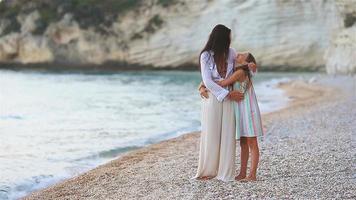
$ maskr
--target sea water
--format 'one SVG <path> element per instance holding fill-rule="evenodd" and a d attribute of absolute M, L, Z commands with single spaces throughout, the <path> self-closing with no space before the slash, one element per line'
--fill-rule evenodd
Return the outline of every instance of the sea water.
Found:
<path fill-rule="evenodd" d="M 121 153 L 200 129 L 201 101 L 197 88 L 201 80 L 199 72 L 167 71 L 134 71 L 107 73 L 63 73 L 0 70 L 0 199 L 16 199 L 36 190 L 86 171 L 117 157 Z M 276 83 L 302 75 L 286 73 L 258 73 L 254 79 L 255 89 L 262 113 L 270 112 L 285 106 L 288 100 L 281 90 L 276 87 Z"/>

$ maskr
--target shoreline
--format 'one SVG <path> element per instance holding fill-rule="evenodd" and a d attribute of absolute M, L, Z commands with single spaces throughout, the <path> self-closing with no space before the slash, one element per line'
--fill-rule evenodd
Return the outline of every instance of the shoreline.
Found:
<path fill-rule="evenodd" d="M 272 112 L 268 113 L 262 115 L 262 120 L 267 124 L 274 120 L 274 116 L 288 115 L 293 114 L 293 115 L 301 112 L 305 109 L 311 105 L 325 102 L 330 101 L 334 101 L 336 95 L 332 95 L 332 93 L 335 88 L 334 86 L 330 86 L 326 87 L 321 85 L 317 85 L 314 83 L 306 83 L 305 81 L 297 80 L 294 80 L 286 82 L 282 82 L 277 85 L 277 87 L 285 92 L 285 94 L 289 100 L 286 106 L 282 108 Z M 343 92 L 339 92 L 339 95 L 345 95 L 341 93 Z M 293 113 L 288 113 L 292 110 L 293 108 Z"/>
<path fill-rule="evenodd" d="M 142 198 L 147 196 L 139 196 L 150 193 L 150 198 L 169 198 L 169 193 L 172 192 L 171 188 L 179 188 L 189 190 L 196 185 L 187 180 L 195 173 L 198 156 L 200 132 L 192 132 L 135 150 L 121 154 L 118 158 L 84 173 L 55 184 L 41 190 L 34 191 L 23 199 L 47 199 L 51 198 L 66 199 L 88 198 L 90 199 L 123 198 Z M 275 124 L 281 119 L 301 114 L 307 109 L 318 104 L 325 104 L 336 101 L 336 96 L 346 98 L 344 94 L 340 93 L 335 95 L 334 88 L 314 83 L 310 84 L 303 81 L 293 81 L 279 84 L 279 88 L 283 89 L 288 97 L 292 99 L 286 107 L 269 113 L 263 114 L 263 122 L 266 129 L 270 130 L 267 134 L 271 134 L 271 130 Z M 178 193 L 174 193 L 172 197 L 181 199 L 189 197 L 189 193 L 182 196 Z M 261 144 L 261 148 L 262 160 L 265 149 L 264 143 L 269 143 L 270 138 Z M 129 191 L 136 188 L 139 194 L 136 196 Z M 203 195 L 209 195 L 204 193 L 201 187 L 196 193 Z M 161 176 L 160 172 L 164 172 L 167 170 L 172 172 Z M 226 186 L 226 185 L 213 180 L 210 182 Z M 197 181 L 198 186 L 205 183 Z M 183 166 L 182 169 L 176 165 Z M 192 197 L 197 197 L 195 193 Z M 174 181 L 178 179 L 181 181 Z"/>
<path fill-rule="evenodd" d="M 187 63 L 182 65 L 176 66 L 164 66 L 144 65 L 136 63 L 132 63 L 122 62 L 114 61 L 116 62 L 106 62 L 102 64 L 86 63 L 87 64 L 75 63 L 62 63 L 58 62 L 50 63 L 31 63 L 27 64 L 17 63 L 8 63 L 0 62 L 0 70 L 25 71 L 43 71 L 47 72 L 68 73 L 111 73 L 115 72 L 136 71 L 140 70 L 153 71 L 199 71 L 199 65 L 192 63 Z M 313 68 L 302 68 L 297 66 L 285 68 L 285 66 L 265 66 L 258 72 L 268 72 L 303 73 L 301 72 L 310 73 L 324 73 L 325 69 L 319 67 Z"/>

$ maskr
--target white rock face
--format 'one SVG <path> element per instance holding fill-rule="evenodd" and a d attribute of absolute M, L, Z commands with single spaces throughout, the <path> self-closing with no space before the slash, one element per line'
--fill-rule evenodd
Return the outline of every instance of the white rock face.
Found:
<path fill-rule="evenodd" d="M 18 57 L 17 59 L 22 63 L 26 64 L 31 63 L 52 62 L 53 60 L 53 55 L 51 51 L 48 46 L 46 38 L 41 37 L 37 37 L 30 35 L 19 38 L 19 39 L 18 45 L 19 43 L 18 50 Z"/>
<path fill-rule="evenodd" d="M 9 39 L 9 36 L 0 37 L 0 61 L 12 61 L 25 63 L 32 62 L 50 62 L 64 59 L 71 63 L 88 63 L 101 64 L 107 61 L 122 61 L 160 67 L 166 66 L 175 67 L 192 63 L 197 64 L 199 53 L 207 40 L 209 33 L 216 24 L 221 23 L 231 28 L 233 36 L 232 46 L 239 51 L 249 51 L 255 55 L 261 67 L 286 69 L 291 68 L 318 69 L 325 70 L 329 73 L 355 73 L 355 23 L 352 27 L 344 28 L 344 21 L 345 13 L 353 13 L 356 8 L 356 0 L 295 0 L 291 1 L 283 0 L 204 0 L 198 1 L 180 0 L 185 3 L 164 8 L 157 6 L 142 8 L 140 14 L 130 12 L 113 23 L 108 29 L 109 34 L 103 34 L 95 31 L 95 27 L 84 30 L 69 15 L 65 15 L 61 21 L 51 24 L 40 38 L 24 33 L 33 30 L 33 22 L 38 19 L 36 13 L 31 14 L 27 19 L 19 19 L 22 25 L 20 40 Z M 157 15 L 165 22 L 153 32 L 145 31 L 150 20 Z M 16 41 L 21 48 L 10 48 L 16 45 Z M 147 1 L 147 5 L 151 4 Z"/>
<path fill-rule="evenodd" d="M 26 33 L 31 32 L 36 29 L 36 23 L 35 25 L 36 20 L 38 20 L 40 16 L 38 12 L 39 11 L 35 11 L 27 15 L 19 15 L 17 18 L 21 25 L 21 33 Z"/>
<path fill-rule="evenodd" d="M 341 30 L 332 40 L 332 42 L 328 48 L 325 54 L 326 65 L 326 69 L 329 74 L 333 74 L 340 73 L 345 74 L 356 73 L 356 26 L 354 25 L 353 27 L 346 29 Z"/>
<path fill-rule="evenodd" d="M 155 64 L 160 66 L 169 65 L 179 65 L 185 62 L 196 62 L 200 50 L 204 45 L 210 32 L 216 23 L 220 23 L 224 24 L 231 28 L 233 33 L 233 37 L 232 46 L 239 51 L 250 51 L 256 56 L 261 66 L 304 67 L 304 68 L 315 67 L 321 67 L 325 65 L 323 58 L 324 53 L 329 44 L 329 40 L 334 30 L 342 26 L 342 20 L 338 15 L 335 4 L 331 1 L 313 0 L 315 1 L 293 1 L 271 0 L 267 1 L 255 0 L 238 1 L 234 0 L 226 0 L 222 1 L 213 1 L 204 3 L 194 1 L 187 4 L 185 9 L 194 14 L 184 15 L 181 12 L 172 16 L 167 16 L 167 23 L 163 29 L 147 39 L 147 41 L 130 45 L 129 52 L 129 59 L 136 60 L 140 62 L 149 63 L 153 60 Z M 142 58 L 142 52 L 146 52 L 147 57 Z"/>
<path fill-rule="evenodd" d="M 350 27 L 343 27 L 339 29 L 334 31 L 330 42 L 325 54 L 324 58 L 326 62 L 326 69 L 329 74 L 335 74 L 339 73 L 344 74 L 356 74 L 356 22 Z M 345 16 L 348 13 L 354 13 L 356 18 L 356 0 L 339 0 L 337 5 L 341 14 Z"/>
<path fill-rule="evenodd" d="M 66 14 L 61 21 L 57 22 L 59 23 L 52 24 L 47 28 L 46 35 L 53 40 L 56 44 L 61 45 L 67 44 L 72 41 L 81 37 L 81 31 L 79 25 L 73 19 L 72 21 L 72 17 L 70 14 Z"/>
<path fill-rule="evenodd" d="M 26 64 L 32 63 L 51 62 L 53 61 L 53 56 L 51 51 L 48 46 L 46 38 L 42 37 L 36 37 L 29 34 L 27 35 L 22 35 L 17 33 L 13 33 L 3 37 L 0 41 L 0 61 L 5 62 L 12 62 L 10 61 Z"/>
<path fill-rule="evenodd" d="M 15 33 L 4 36 L 0 40 L 0 60 L 3 61 L 10 61 L 18 55 L 18 43 L 19 39 L 18 39 L 20 34 L 16 33 Z"/>

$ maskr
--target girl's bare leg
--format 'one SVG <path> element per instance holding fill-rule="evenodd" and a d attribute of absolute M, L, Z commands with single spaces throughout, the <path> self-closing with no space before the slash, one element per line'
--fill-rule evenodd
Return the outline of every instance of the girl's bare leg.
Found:
<path fill-rule="evenodd" d="M 249 156 L 249 149 L 246 137 L 242 137 L 240 138 L 241 154 L 241 165 L 239 175 L 235 177 L 235 180 L 240 180 L 245 178 L 247 173 L 247 167 Z"/>
<path fill-rule="evenodd" d="M 258 168 L 259 158 L 259 149 L 257 139 L 256 137 L 252 137 L 247 139 L 247 143 L 251 153 L 251 166 L 249 176 L 244 179 L 243 181 L 254 181 L 256 180 L 257 166 Z"/>

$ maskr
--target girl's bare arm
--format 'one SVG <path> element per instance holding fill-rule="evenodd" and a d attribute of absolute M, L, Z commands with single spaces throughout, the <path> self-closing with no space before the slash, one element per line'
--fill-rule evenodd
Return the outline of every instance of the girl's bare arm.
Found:
<path fill-rule="evenodd" d="M 241 69 L 239 69 L 236 71 L 229 77 L 228 78 L 218 82 L 219 85 L 223 87 L 230 85 L 231 85 L 237 81 L 242 82 L 244 80 L 245 76 L 245 74 L 243 70 Z"/>

